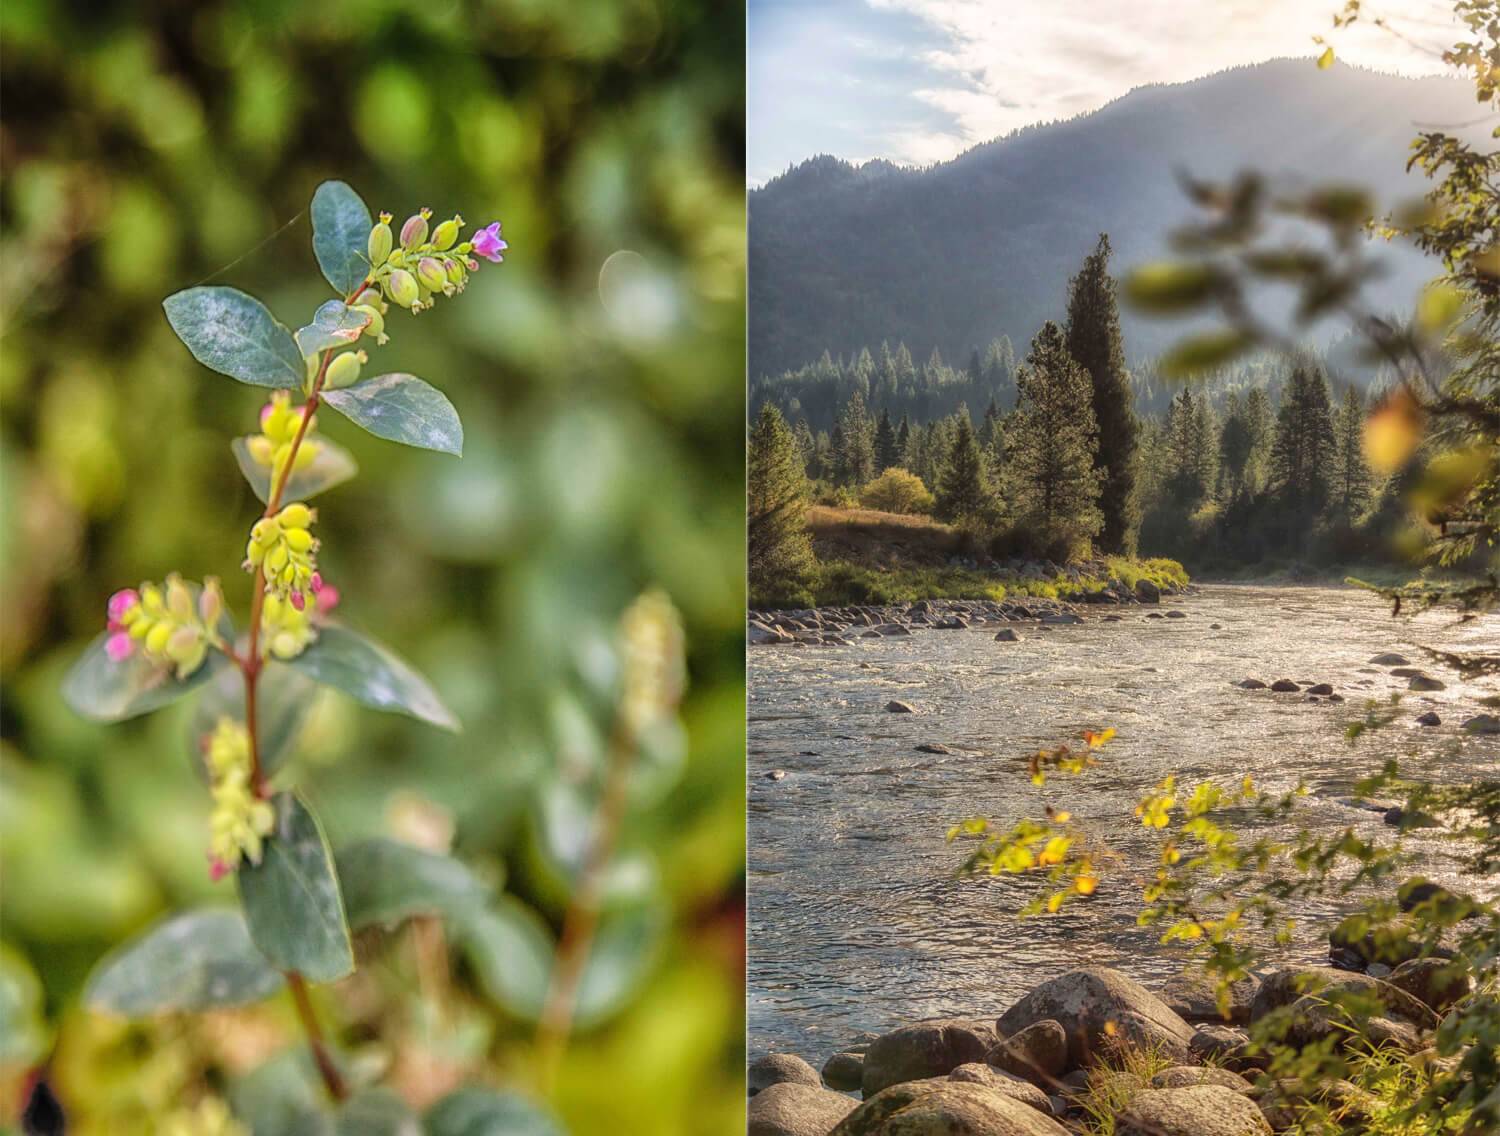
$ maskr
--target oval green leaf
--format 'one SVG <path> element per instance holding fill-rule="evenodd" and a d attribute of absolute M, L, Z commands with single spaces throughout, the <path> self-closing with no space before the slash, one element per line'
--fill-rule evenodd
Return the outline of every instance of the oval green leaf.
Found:
<path fill-rule="evenodd" d="M 121 661 L 110 659 L 106 651 L 107 631 L 94 638 L 63 679 L 62 693 L 67 704 L 81 716 L 100 722 L 117 722 L 145 714 L 165 706 L 191 692 L 215 676 L 228 661 L 220 652 L 211 649 L 200 667 L 185 679 L 177 679 L 171 671 L 149 662 L 139 652 Z"/>
<path fill-rule="evenodd" d="M 442 393 L 424 381 L 410 374 L 392 373 L 366 380 L 344 389 L 324 392 L 323 399 L 342 414 L 373 435 L 410 446 L 461 456 L 463 445 L 463 427 L 455 409 Z"/>
<path fill-rule="evenodd" d="M 310 207 L 315 255 L 324 276 L 335 290 L 346 296 L 365 279 L 368 271 L 367 248 L 373 222 L 368 207 L 354 190 L 343 181 L 331 180 L 320 184 L 314 192 Z"/>
<path fill-rule="evenodd" d="M 133 1018 L 168 1012 L 194 1012 L 255 1002 L 274 994 L 282 985 L 282 975 L 267 963 L 252 941 L 241 913 L 226 908 L 201 910 L 177 915 L 160 923 L 140 937 L 111 952 L 95 969 L 88 982 L 83 1000 L 92 1008 Z"/>
<path fill-rule="evenodd" d="M 174 331 L 198 361 L 213 370 L 253 386 L 300 390 L 306 377 L 304 359 L 290 331 L 277 321 L 263 304 L 245 293 L 229 287 L 194 287 L 168 297 L 162 306 Z"/>
<path fill-rule="evenodd" d="M 1178 343 L 1159 360 L 1159 368 L 1162 375 L 1170 379 L 1184 379 L 1196 377 L 1207 371 L 1227 364 L 1254 346 L 1254 339 L 1240 331 L 1230 329 L 1193 336 Z"/>
<path fill-rule="evenodd" d="M 268 777 L 275 774 L 293 753 L 295 743 L 311 709 L 319 689 L 308 677 L 283 664 L 269 662 L 261 672 L 257 690 L 258 741 L 262 769 Z M 222 668 L 204 691 L 194 709 L 188 742 L 194 770 L 206 779 L 203 743 L 211 735 L 221 718 L 227 716 L 237 722 L 245 721 L 244 680 L 239 670 L 232 668 Z"/>
<path fill-rule="evenodd" d="M 334 347 L 346 346 L 358 340 L 369 321 L 369 317 L 354 311 L 339 300 L 330 300 L 319 307 L 311 324 L 298 330 L 295 339 L 304 357 L 309 357 L 321 351 Z"/>
<path fill-rule="evenodd" d="M 333 1136 L 334 1121 L 325 1104 L 327 1096 L 306 1046 L 283 1051 L 246 1075 L 231 1082 L 228 1094 L 232 1112 L 253 1136 Z"/>
<path fill-rule="evenodd" d="M 458 937 L 481 987 L 494 1002 L 521 1021 L 535 1022 L 541 1013 L 554 961 L 555 948 L 551 933 L 539 915 L 514 897 L 502 895 L 493 908 L 473 914 L 460 930 Z"/>
<path fill-rule="evenodd" d="M 29 1065 L 45 1056 L 51 1046 L 51 1032 L 46 1021 L 44 1007 L 45 997 L 40 981 L 28 961 L 18 952 L 0 942 L 0 1065 L 19 1067 Z"/>
<path fill-rule="evenodd" d="M 1173 315 L 1193 310 L 1205 304 L 1215 296 L 1222 283 L 1218 270 L 1211 265 L 1195 262 L 1155 262 L 1138 267 L 1126 277 L 1124 291 L 1127 300 L 1138 309 L 1152 314 Z"/>
<path fill-rule="evenodd" d="M 287 501 L 304 501 L 352 479 L 358 472 L 357 462 L 347 450 L 319 436 L 316 442 L 319 451 L 307 467 L 292 474 L 282 497 Z M 249 451 L 246 437 L 238 437 L 231 442 L 231 449 L 242 473 L 256 495 L 264 504 L 269 502 L 271 486 L 271 469 L 254 461 Z"/>
<path fill-rule="evenodd" d="M 340 624 L 332 623 L 322 628 L 316 641 L 289 663 L 317 681 L 332 686 L 374 709 L 405 714 L 454 732 L 459 732 L 460 723 L 424 678 L 391 650 Z"/>
<path fill-rule="evenodd" d="M 574 1020 L 578 1028 L 587 1028 L 603 1021 L 623 1007 L 647 977 L 656 959 L 667 925 L 666 915 L 660 905 L 648 905 L 606 917 L 600 924 L 579 984 Z"/>
<path fill-rule="evenodd" d="M 548 1114 L 526 1099 L 516 1094 L 474 1087 L 466 1087 L 448 1094 L 431 1107 L 422 1119 L 425 1136 L 564 1136 L 563 1129 Z"/>
<path fill-rule="evenodd" d="M 350 1098 L 341 1106 L 337 1116 L 336 1129 L 337 1136 L 423 1136 L 421 1124 L 416 1116 L 398 1094 L 389 1089 L 373 1088 L 361 1092 Z"/>
<path fill-rule="evenodd" d="M 267 840 L 260 865 L 243 864 L 237 874 L 239 890 L 251 936 L 257 948 L 280 970 L 298 972 L 314 982 L 333 982 L 346 976 L 354 970 L 352 949 L 332 853 L 316 819 L 299 798 L 288 792 L 275 795 L 276 825 Z"/>
<path fill-rule="evenodd" d="M 440 915 L 460 922 L 483 908 L 490 898 L 490 889 L 459 861 L 390 839 L 374 838 L 344 848 L 337 853 L 336 861 L 349 925 L 357 930 L 374 925 L 392 926 L 416 915 Z"/>

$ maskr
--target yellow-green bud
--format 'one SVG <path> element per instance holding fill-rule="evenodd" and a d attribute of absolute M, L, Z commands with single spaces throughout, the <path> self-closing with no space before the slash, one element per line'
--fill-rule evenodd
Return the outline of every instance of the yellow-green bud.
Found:
<path fill-rule="evenodd" d="M 419 281 L 423 286 L 432 291 L 440 291 L 449 286 L 447 275 L 439 261 L 432 257 L 423 257 L 417 266 L 417 276 Z"/>
<path fill-rule="evenodd" d="M 145 637 L 145 645 L 147 650 L 154 654 L 162 654 L 173 633 L 174 627 L 169 621 L 164 620 L 153 624 Z"/>
<path fill-rule="evenodd" d="M 448 259 L 445 263 L 445 271 L 450 282 L 456 286 L 461 286 L 465 281 L 465 270 L 463 266 L 458 260 Z"/>
<path fill-rule="evenodd" d="M 377 343 L 382 345 L 388 341 L 388 337 L 383 333 L 385 328 L 383 314 L 374 306 L 362 304 L 355 307 L 355 311 L 366 317 L 367 321 L 363 334 L 376 339 Z"/>
<path fill-rule="evenodd" d="M 283 529 L 306 529 L 315 518 L 314 512 L 305 503 L 296 502 L 286 506 L 278 513 L 274 519 Z"/>
<path fill-rule="evenodd" d="M 429 230 L 428 219 L 431 210 L 424 208 L 419 213 L 408 218 L 403 225 L 400 236 L 402 247 L 408 250 L 414 249 L 427 242 Z"/>
<path fill-rule="evenodd" d="M 444 251 L 452 247 L 456 241 L 463 221 L 461 217 L 455 216 L 454 218 L 443 222 L 437 226 L 433 234 L 432 242 L 434 247 L 439 251 Z"/>
<path fill-rule="evenodd" d="M 349 351 L 337 355 L 330 364 L 325 373 L 324 385 L 326 389 L 340 389 L 351 385 L 358 380 L 361 368 L 368 358 L 364 351 Z"/>
<path fill-rule="evenodd" d="M 386 279 L 386 292 L 393 303 L 406 308 L 412 308 L 420 302 L 420 290 L 416 280 L 411 273 L 403 269 L 396 269 Z"/>
<path fill-rule="evenodd" d="M 198 604 L 199 615 L 204 625 L 211 630 L 217 625 L 224 608 L 224 599 L 220 583 L 217 577 L 207 577 L 204 581 Z"/>
<path fill-rule="evenodd" d="M 371 265 L 377 267 L 385 262 L 392 250 L 394 242 L 391 228 L 388 222 L 389 214 L 382 214 L 380 222 L 373 227 L 369 235 L 367 249 Z"/>

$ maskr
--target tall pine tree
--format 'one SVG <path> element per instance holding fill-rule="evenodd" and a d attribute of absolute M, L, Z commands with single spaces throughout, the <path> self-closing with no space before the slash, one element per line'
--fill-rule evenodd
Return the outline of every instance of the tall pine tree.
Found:
<path fill-rule="evenodd" d="M 1347 389 L 1335 423 L 1333 485 L 1334 505 L 1344 525 L 1352 525 L 1368 505 L 1370 493 L 1370 472 L 1365 460 L 1363 441 L 1366 412 L 1363 397 L 1351 383 Z"/>
<path fill-rule="evenodd" d="M 1016 497 L 1015 506 L 1035 553 L 1065 555 L 1079 551 L 1102 528 L 1103 520 L 1097 504 L 1101 477 L 1094 464 L 1093 442 L 1097 435 L 1092 406 L 1092 385 L 1088 374 L 1069 354 L 1062 330 L 1050 320 L 1041 328 L 1017 377 L 1019 408 L 1007 433 L 1008 469 Z"/>
<path fill-rule="evenodd" d="M 1104 523 L 1097 542 L 1106 552 L 1133 552 L 1140 511 L 1135 496 L 1136 452 L 1139 427 L 1133 409 L 1133 395 L 1125 361 L 1114 280 L 1107 271 L 1111 250 L 1107 234 L 1100 234 L 1095 250 L 1087 257 L 1079 273 L 1070 280 L 1066 340 L 1068 352 L 1089 375 L 1092 388 L 1091 403 L 1096 426 L 1094 464 L 1100 475 L 1100 507 Z"/>
<path fill-rule="evenodd" d="M 1334 434 L 1329 392 L 1322 369 L 1312 359 L 1297 360 L 1283 394 L 1277 416 L 1271 458 L 1273 482 L 1285 505 L 1296 513 L 1310 515 L 1321 511 L 1326 502 L 1334 466 Z"/>
<path fill-rule="evenodd" d="M 838 485 L 858 490 L 875 475 L 873 435 L 864 399 L 859 392 L 855 390 L 840 416 L 837 433 L 839 441 L 835 456 L 835 481 Z"/>
<path fill-rule="evenodd" d="M 790 600 L 808 584 L 816 565 L 805 519 L 807 488 L 801 456 L 794 436 L 779 411 L 770 403 L 763 404 L 750 437 L 748 460 L 747 525 L 747 563 L 750 588 L 755 601 L 772 603 Z"/>
<path fill-rule="evenodd" d="M 965 412 L 955 416 L 952 437 L 938 485 L 936 497 L 937 514 L 942 520 L 956 521 L 982 514 L 990 498 L 984 460 L 969 415 Z"/>
<path fill-rule="evenodd" d="M 874 472 L 876 476 L 888 469 L 900 464 L 896 435 L 891 422 L 888 410 L 882 409 L 875 433 L 874 442 Z"/>

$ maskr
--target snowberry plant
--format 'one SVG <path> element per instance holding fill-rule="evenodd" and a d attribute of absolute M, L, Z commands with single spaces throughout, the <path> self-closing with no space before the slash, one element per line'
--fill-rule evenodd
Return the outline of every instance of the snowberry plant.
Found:
<path fill-rule="evenodd" d="M 289 989 L 329 1098 L 343 1103 L 352 1090 L 346 1066 L 323 1040 L 308 985 L 338 981 L 356 967 L 350 931 L 468 900 L 483 890 L 462 865 L 425 851 L 377 838 L 334 852 L 303 797 L 278 783 L 317 685 L 332 686 L 373 709 L 401 713 L 455 732 L 459 723 L 425 679 L 389 649 L 337 620 L 338 590 L 319 570 L 318 512 L 309 501 L 357 473 L 351 454 L 318 433 L 319 412 L 332 411 L 382 439 L 458 456 L 464 439 L 459 417 L 444 394 L 410 373 L 370 373 L 371 355 L 388 340 L 396 308 L 416 314 L 462 291 L 481 258 L 498 264 L 506 247 L 498 222 L 464 236 L 460 216 L 433 225 L 425 207 L 393 231 L 389 213 L 374 219 L 356 192 L 340 181 L 320 184 L 310 203 L 314 253 L 335 294 L 294 334 L 254 297 L 230 287 L 194 287 L 170 296 L 163 305 L 172 328 L 198 363 L 269 393 L 254 432 L 231 442 L 233 456 L 264 509 L 248 528 L 241 567 L 248 581 L 247 619 L 236 622 L 219 579 L 190 582 L 176 575 L 116 592 L 108 601 L 105 627 L 65 679 L 64 696 L 79 713 L 102 722 L 133 718 L 197 691 L 194 734 L 208 794 L 204 868 L 215 882 L 232 877 L 240 902 L 179 913 L 104 960 L 90 981 L 85 1000 L 94 1008 L 133 1017 L 243 1005 Z M 519 1102 L 462 1089 L 428 1113 L 427 1132 L 491 1131 L 480 1123 Z M 399 1102 L 372 1103 L 357 1095 L 341 1106 L 383 1116 L 385 1125 L 359 1131 L 403 1131 Z"/>

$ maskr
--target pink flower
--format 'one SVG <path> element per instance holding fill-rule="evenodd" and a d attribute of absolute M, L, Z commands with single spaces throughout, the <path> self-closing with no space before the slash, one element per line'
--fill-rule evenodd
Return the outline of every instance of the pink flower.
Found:
<path fill-rule="evenodd" d="M 311 586 L 315 599 L 315 613 L 319 615 L 325 615 L 333 610 L 338 604 L 340 600 L 340 594 L 337 588 L 324 582 L 320 574 L 315 574 L 311 582 Z"/>
<path fill-rule="evenodd" d="M 213 859 L 210 864 L 209 875 L 211 882 L 217 882 L 229 873 L 230 869 L 224 861 L 219 859 Z"/>
<path fill-rule="evenodd" d="M 499 263 L 503 261 L 502 251 L 508 248 L 508 244 L 500 236 L 500 222 L 496 221 L 475 233 L 472 242 L 473 251 L 493 263 Z"/>
<path fill-rule="evenodd" d="M 134 643 L 127 631 L 119 630 L 109 636 L 106 642 L 106 652 L 109 659 L 115 662 L 121 662 L 132 655 L 134 648 Z"/>
<path fill-rule="evenodd" d="M 118 630 L 122 626 L 121 621 L 125 613 L 139 602 L 138 593 L 133 589 L 123 589 L 113 594 L 109 599 L 107 607 L 108 620 L 111 629 Z"/>

